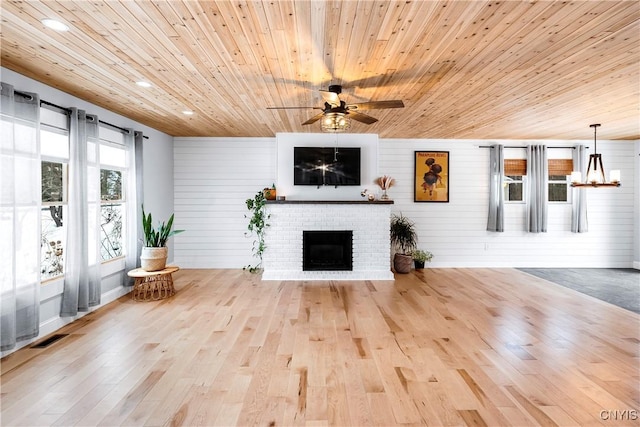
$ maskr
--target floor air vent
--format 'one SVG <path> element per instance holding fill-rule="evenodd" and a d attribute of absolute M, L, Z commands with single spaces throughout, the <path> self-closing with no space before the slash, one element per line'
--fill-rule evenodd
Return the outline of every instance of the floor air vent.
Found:
<path fill-rule="evenodd" d="M 55 334 L 42 341 L 31 346 L 30 348 L 45 348 L 54 343 L 67 336 L 69 335 L 67 334 Z"/>

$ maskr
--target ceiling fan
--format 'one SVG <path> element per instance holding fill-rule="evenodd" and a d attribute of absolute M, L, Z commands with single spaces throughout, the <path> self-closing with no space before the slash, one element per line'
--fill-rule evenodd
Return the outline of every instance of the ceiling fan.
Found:
<path fill-rule="evenodd" d="M 324 107 L 267 107 L 267 109 L 297 109 L 310 108 L 323 110 L 322 112 L 301 124 L 306 125 L 312 124 L 325 117 L 336 123 L 336 120 L 347 118 L 355 120 L 362 123 L 369 124 L 375 123 L 378 119 L 358 111 L 359 110 L 381 109 L 394 108 L 403 108 L 404 104 L 402 100 L 397 100 L 375 101 L 351 104 L 346 104 L 346 102 L 340 99 L 339 95 L 342 91 L 342 85 L 330 85 L 328 89 L 319 91 L 324 101 Z M 333 131 L 337 131 L 334 127 Z"/>

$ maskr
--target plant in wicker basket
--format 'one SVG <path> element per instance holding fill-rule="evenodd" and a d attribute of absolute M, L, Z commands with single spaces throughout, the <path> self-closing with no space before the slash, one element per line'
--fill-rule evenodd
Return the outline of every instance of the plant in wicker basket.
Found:
<path fill-rule="evenodd" d="M 168 250 L 166 244 L 169 237 L 184 231 L 185 230 L 172 230 L 174 218 L 173 213 L 165 225 L 165 221 L 159 224 L 156 230 L 152 225 L 152 216 L 150 212 L 147 216 L 144 210 L 144 206 L 142 206 L 142 221 L 144 237 L 144 244 L 141 255 L 141 268 L 146 271 L 157 271 L 165 269 Z"/>
<path fill-rule="evenodd" d="M 391 244 L 395 252 L 394 259 L 394 270 L 398 273 L 409 273 L 413 262 L 412 252 L 416 248 L 417 242 L 417 234 L 415 230 L 415 225 L 411 220 L 401 214 L 392 214 L 391 219 L 390 232 Z"/>

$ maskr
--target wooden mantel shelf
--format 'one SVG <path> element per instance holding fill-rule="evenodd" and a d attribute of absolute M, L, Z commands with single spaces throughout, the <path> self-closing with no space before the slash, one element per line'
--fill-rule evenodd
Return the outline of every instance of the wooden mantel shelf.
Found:
<path fill-rule="evenodd" d="M 267 200 L 266 203 L 269 204 L 392 204 L 395 202 L 392 200 L 376 200 L 372 201 L 364 200 Z"/>

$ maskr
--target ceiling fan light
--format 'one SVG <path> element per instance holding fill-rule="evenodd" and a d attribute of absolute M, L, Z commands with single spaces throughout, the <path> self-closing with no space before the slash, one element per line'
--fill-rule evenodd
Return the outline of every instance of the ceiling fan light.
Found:
<path fill-rule="evenodd" d="M 326 113 L 321 123 L 321 127 L 323 132 L 336 133 L 344 132 L 350 128 L 351 122 L 350 118 L 347 117 L 345 113 L 337 112 L 330 112 Z"/>

